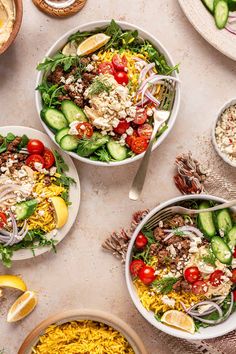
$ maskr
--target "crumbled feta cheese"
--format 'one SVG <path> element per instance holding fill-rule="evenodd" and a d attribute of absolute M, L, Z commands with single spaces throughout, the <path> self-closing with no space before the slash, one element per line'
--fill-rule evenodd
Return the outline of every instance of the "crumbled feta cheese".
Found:
<path fill-rule="evenodd" d="M 153 114 L 153 110 L 150 108 L 148 108 L 147 110 L 147 114 L 150 118 Z"/>
<path fill-rule="evenodd" d="M 170 299 L 167 295 L 165 295 L 161 297 L 162 302 L 166 305 L 172 307 L 176 306 L 175 305 L 175 301 L 174 299 Z"/>
<path fill-rule="evenodd" d="M 42 216 L 45 214 L 45 211 L 43 210 L 39 210 L 38 213 L 41 217 Z"/>
<path fill-rule="evenodd" d="M 88 64 L 86 67 L 86 69 L 89 73 L 90 72 L 94 70 L 94 66 L 92 64 Z"/>
<path fill-rule="evenodd" d="M 132 135 L 134 131 L 132 127 L 130 127 L 126 130 L 126 134 L 130 136 Z"/>

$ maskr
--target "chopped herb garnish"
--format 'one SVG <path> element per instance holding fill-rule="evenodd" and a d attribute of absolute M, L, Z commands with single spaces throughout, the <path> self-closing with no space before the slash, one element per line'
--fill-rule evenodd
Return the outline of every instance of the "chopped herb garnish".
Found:
<path fill-rule="evenodd" d="M 173 277 L 168 277 L 158 280 L 154 281 L 152 284 L 153 287 L 157 288 L 158 292 L 162 293 L 163 294 L 167 294 L 172 291 L 173 287 L 173 285 L 180 279 Z"/>
<path fill-rule="evenodd" d="M 96 77 L 93 81 L 89 88 L 89 92 L 88 92 L 90 96 L 97 95 L 103 92 L 109 93 L 111 91 L 112 87 L 112 85 L 106 80 L 102 80 L 98 77 Z"/>

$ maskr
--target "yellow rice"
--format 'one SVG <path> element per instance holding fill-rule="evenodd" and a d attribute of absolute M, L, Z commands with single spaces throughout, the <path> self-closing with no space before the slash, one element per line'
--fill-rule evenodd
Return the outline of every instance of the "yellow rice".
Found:
<path fill-rule="evenodd" d="M 33 188 L 33 193 L 36 193 L 37 197 L 38 203 L 35 213 L 27 219 L 28 230 L 37 229 L 41 229 L 46 232 L 52 231 L 56 226 L 54 213 L 52 205 L 49 199 L 54 196 L 60 196 L 61 193 L 65 191 L 65 188 L 52 183 L 47 187 L 44 182 L 45 175 L 40 173 L 35 173 L 36 182 Z M 51 181 L 55 180 L 55 177 L 51 177 Z"/>
<path fill-rule="evenodd" d="M 89 321 L 76 321 L 70 322 L 60 325 L 51 325 L 39 339 L 39 341 L 33 349 L 32 347 L 32 354 L 107 354 L 135 354 L 134 351 L 124 336 L 114 329 L 102 323 L 88 320 Z"/>

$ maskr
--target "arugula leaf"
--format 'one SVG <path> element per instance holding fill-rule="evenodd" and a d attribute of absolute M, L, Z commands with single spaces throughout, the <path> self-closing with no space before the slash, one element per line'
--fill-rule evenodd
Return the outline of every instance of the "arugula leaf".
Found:
<path fill-rule="evenodd" d="M 0 254 L 1 260 L 4 266 L 8 268 L 10 268 L 12 263 L 11 260 L 13 254 L 13 250 L 9 247 L 5 247 L 4 245 L 0 244 Z"/>
<path fill-rule="evenodd" d="M 167 294 L 172 291 L 173 287 L 173 286 L 179 279 L 180 278 L 170 277 L 166 277 L 159 280 L 154 281 L 152 284 L 152 286 L 156 287 L 159 292 L 163 294 Z"/>
<path fill-rule="evenodd" d="M 0 153 L 5 152 L 7 149 L 7 145 L 6 138 L 4 138 L 4 140 L 0 146 Z"/>
<path fill-rule="evenodd" d="M 55 106 L 60 104 L 62 103 L 58 100 L 58 96 L 64 93 L 63 87 L 65 87 L 63 85 L 59 86 L 58 84 L 52 85 L 51 85 L 45 80 L 35 89 L 40 91 L 44 104 L 48 107 Z"/>
<path fill-rule="evenodd" d="M 16 137 L 13 133 L 8 133 L 6 137 L 6 140 L 8 143 L 13 141 Z"/>
<path fill-rule="evenodd" d="M 29 141 L 29 139 L 25 134 L 20 138 L 22 138 L 20 144 L 18 146 L 18 150 L 22 149 L 22 148 L 26 147 Z"/>
<path fill-rule="evenodd" d="M 69 167 L 68 166 L 65 162 L 61 155 L 56 151 L 58 150 L 54 150 L 53 153 L 55 158 L 55 162 L 57 170 L 57 171 L 59 174 L 63 174 L 63 172 L 69 171 Z"/>
<path fill-rule="evenodd" d="M 81 59 L 77 56 L 66 56 L 61 53 L 57 53 L 56 55 L 51 58 L 49 57 L 45 58 L 43 62 L 38 64 L 37 66 L 37 70 L 42 71 L 42 70 L 47 71 L 51 71 L 51 72 L 55 71 L 56 67 L 59 65 L 61 65 L 63 67 L 64 71 L 68 71 L 71 67 L 77 65 L 77 64 L 80 60 Z"/>
<path fill-rule="evenodd" d="M 157 240 L 154 237 L 154 232 L 151 230 L 146 230 L 144 229 L 146 228 L 142 229 L 142 233 L 146 236 L 148 240 L 148 244 L 150 245 L 154 243 L 158 244 Z"/>
<path fill-rule="evenodd" d="M 97 156 L 99 161 L 108 162 L 112 160 L 113 160 L 111 156 L 104 146 L 103 145 L 100 149 L 96 150 L 94 154 Z"/>

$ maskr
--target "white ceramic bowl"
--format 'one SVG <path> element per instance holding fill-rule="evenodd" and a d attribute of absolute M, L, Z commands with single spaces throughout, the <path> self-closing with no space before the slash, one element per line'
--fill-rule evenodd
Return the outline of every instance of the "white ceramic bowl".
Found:
<path fill-rule="evenodd" d="M 139 225 L 135 231 L 132 237 L 128 248 L 126 260 L 125 271 L 126 281 L 129 293 L 138 311 L 142 314 L 145 319 L 155 327 L 164 332 L 173 336 L 189 340 L 204 340 L 224 335 L 231 331 L 236 330 L 236 311 L 224 322 L 215 326 L 210 327 L 206 328 L 202 328 L 197 332 L 193 335 L 183 331 L 173 328 L 162 323 L 157 321 L 154 317 L 154 313 L 145 309 L 141 302 L 139 298 L 135 287 L 133 284 L 129 269 L 130 262 L 131 262 L 133 246 L 137 236 L 140 231 L 151 217 L 153 215 L 160 210 L 167 207 L 180 202 L 194 199 L 197 200 L 212 200 L 221 203 L 225 202 L 225 200 L 221 198 L 209 195 L 190 195 L 186 196 L 182 196 L 172 199 L 160 204 L 151 211 L 143 220 Z"/>
<path fill-rule="evenodd" d="M 93 30 L 99 27 L 104 27 L 108 25 L 111 21 L 95 21 L 74 28 L 69 31 L 61 36 L 51 47 L 46 54 L 45 57 L 50 57 L 60 50 L 66 42 L 69 36 L 79 30 L 82 31 L 88 31 Z M 124 29 L 138 30 L 141 37 L 150 41 L 160 52 L 164 54 L 167 60 L 168 64 L 174 66 L 173 60 L 170 55 L 166 49 L 154 36 L 135 25 L 130 24 L 125 22 L 117 21 L 118 24 Z M 172 129 L 176 120 L 179 109 L 180 101 L 180 88 L 178 84 L 177 86 L 175 100 L 172 113 L 170 118 L 168 122 L 168 129 L 159 137 L 157 141 L 153 146 L 153 150 L 157 148 L 165 139 L 169 133 Z M 93 161 L 88 158 L 81 157 L 77 154 L 73 152 L 68 152 L 68 154 L 76 159 L 93 165 L 102 166 L 117 166 L 127 164 L 139 160 L 144 154 L 144 153 L 137 155 L 134 157 L 126 159 L 122 161 L 112 162 L 106 163 L 108 162 Z M 36 106 L 39 116 L 42 108 L 42 104 L 40 92 L 36 90 L 35 98 L 36 96 Z M 40 119 L 43 126 L 50 138 L 55 142 L 54 134 L 41 119 Z M 37 78 L 36 87 L 42 82 L 43 72 L 38 72 Z M 177 73 L 172 74 L 176 77 L 178 77 Z"/>
<path fill-rule="evenodd" d="M 236 163 L 229 159 L 227 155 L 221 151 L 216 141 L 215 131 L 217 123 L 221 116 L 224 111 L 229 107 L 236 104 L 236 98 L 232 99 L 231 99 L 224 104 L 221 108 L 213 125 L 212 130 L 212 142 L 215 149 L 219 156 L 228 164 L 233 167 L 236 167 Z"/>
<path fill-rule="evenodd" d="M 52 316 L 40 323 L 27 337 L 24 341 L 19 350 L 17 354 L 32 354 L 31 348 L 36 345 L 40 337 L 50 325 L 55 324 L 60 324 L 72 321 L 89 320 L 101 322 L 106 324 L 110 326 L 120 332 L 128 341 L 135 352 L 135 354 L 148 354 L 143 344 L 141 339 L 139 337 L 130 326 L 112 314 L 96 310 L 87 310 L 75 310 L 65 311 Z"/>

